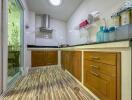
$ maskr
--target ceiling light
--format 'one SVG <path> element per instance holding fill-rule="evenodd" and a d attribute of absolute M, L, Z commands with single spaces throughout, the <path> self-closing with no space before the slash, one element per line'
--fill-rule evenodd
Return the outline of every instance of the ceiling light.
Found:
<path fill-rule="evenodd" d="M 52 5 L 57 6 L 61 5 L 62 1 L 63 0 L 49 0 Z"/>

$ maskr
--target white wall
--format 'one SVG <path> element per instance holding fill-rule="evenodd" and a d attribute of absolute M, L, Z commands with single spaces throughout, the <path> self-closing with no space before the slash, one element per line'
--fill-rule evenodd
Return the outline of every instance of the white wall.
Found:
<path fill-rule="evenodd" d="M 25 74 L 28 70 L 29 66 L 28 65 L 28 58 L 27 58 L 29 54 L 28 55 L 27 46 L 27 34 L 30 29 L 31 28 L 27 29 L 26 30 L 25 26 L 30 24 L 30 16 L 31 18 L 30 14 L 31 14 L 29 10 L 28 11 L 28 7 L 26 1 L 27 0 L 21 0 L 24 8 L 24 61 L 23 74 Z"/>
<path fill-rule="evenodd" d="M 93 11 L 100 11 L 102 15 L 100 15 L 108 19 L 115 10 L 116 9 L 120 6 L 118 5 L 121 5 L 122 1 L 125 1 L 123 0 L 84 0 L 82 3 L 70 18 L 67 23 L 67 28 L 68 32 L 67 35 L 68 39 L 68 43 L 72 45 L 73 44 L 79 44 L 87 42 L 87 38 L 85 36 L 83 37 L 80 36 L 80 32 L 77 30 L 75 30 L 75 28 L 82 20 L 87 19 L 89 13 Z M 92 34 L 91 41 L 95 41 L 96 39 L 95 34 L 97 32 L 93 33 Z"/>
<path fill-rule="evenodd" d="M 35 17 L 35 13 L 31 12 L 29 13 L 30 15 L 29 19 L 30 18 L 29 24 L 30 28 L 28 30 L 25 34 L 26 34 L 25 37 L 26 45 L 32 45 L 47 46 L 58 46 L 58 41 L 60 44 L 60 42 L 65 44 L 66 42 L 66 22 L 62 21 L 52 18 L 51 19 L 51 29 L 54 29 L 53 34 L 53 39 L 45 39 L 39 38 L 35 39 L 35 27 L 38 28 L 41 26 L 41 17 L 37 16 L 38 17 Z M 30 51 L 26 51 L 25 60 L 26 63 L 25 67 L 26 65 L 26 70 L 28 70 L 31 66 L 31 53 Z M 36 22 L 35 20 L 36 18 Z"/>
<path fill-rule="evenodd" d="M 25 34 L 25 49 L 27 44 L 32 45 L 52 46 L 57 46 L 58 44 L 58 42 L 67 43 L 72 45 L 77 44 L 82 44 L 86 42 L 87 42 L 87 38 L 84 34 L 84 36 L 81 36 L 80 32 L 77 30 L 75 30 L 75 26 L 79 25 L 80 21 L 83 21 L 81 20 L 86 19 L 89 13 L 96 10 L 100 11 L 104 17 L 108 18 L 108 16 L 110 17 L 112 12 L 119 7 L 120 3 L 124 0 L 84 0 L 70 18 L 66 24 L 65 22 L 52 18 L 51 19 L 51 28 L 55 29 L 56 31 L 53 32 L 53 39 L 40 39 L 42 38 L 35 39 L 35 26 L 38 27 L 40 27 L 41 26 L 40 21 L 41 18 L 39 16 L 35 17 L 35 13 L 28 10 L 28 7 L 25 11 L 25 25 L 28 25 L 29 27 L 29 29 L 26 29 Z M 91 40 L 94 41 L 96 40 L 96 34 L 97 30 L 96 28 L 92 30 L 96 31 L 94 32 L 90 35 Z M 32 61 L 29 61 L 27 56 L 25 56 L 25 65 L 27 66 L 31 66 L 30 63 Z M 28 53 L 25 54 L 30 56 L 30 53 L 26 52 Z"/>
<path fill-rule="evenodd" d="M 24 51 L 25 55 L 24 57 L 25 59 L 24 58 L 25 65 L 24 63 L 25 69 L 24 69 L 26 73 L 31 66 L 31 59 L 29 58 L 31 55 L 31 51 L 30 53 L 27 49 L 27 45 L 32 45 L 47 46 L 58 46 L 58 42 L 64 43 L 65 45 L 66 41 L 66 35 L 65 37 L 66 31 L 66 22 L 62 21 L 52 18 L 51 19 L 51 29 L 54 29 L 53 34 L 53 39 L 49 39 L 35 38 L 35 28 L 39 28 L 41 25 L 41 17 L 35 15 L 35 12 L 30 11 L 27 9 L 29 8 L 25 9 L 25 25 L 28 25 L 29 27 L 29 29 L 25 29 L 24 37 L 25 53 Z"/>
<path fill-rule="evenodd" d="M 35 41 L 32 40 L 35 40 L 34 31 L 35 33 L 35 12 L 29 11 L 28 12 L 28 19 L 29 17 L 28 21 L 27 26 L 29 26 L 28 30 L 27 28 L 25 34 L 25 39 L 26 45 L 29 44 L 34 44 Z"/>
<path fill-rule="evenodd" d="M 66 31 L 66 23 L 63 21 L 52 18 L 51 17 L 50 24 L 51 29 L 53 29 L 53 38 L 51 39 L 45 39 L 39 38 L 35 38 L 35 33 L 34 29 L 30 30 L 30 32 L 28 32 L 28 36 L 27 36 L 28 38 L 27 43 L 31 45 L 35 45 L 46 46 L 57 46 L 59 41 L 59 43 L 61 43 L 65 44 L 66 42 L 66 35 L 65 37 Z M 35 17 L 35 20 L 33 18 L 32 23 L 34 24 L 33 20 L 34 21 L 35 21 L 35 26 L 36 28 L 40 28 L 41 26 L 41 18 L 40 16 L 36 16 L 36 18 L 34 14 L 33 16 Z M 32 25 L 31 23 L 30 25 Z"/>

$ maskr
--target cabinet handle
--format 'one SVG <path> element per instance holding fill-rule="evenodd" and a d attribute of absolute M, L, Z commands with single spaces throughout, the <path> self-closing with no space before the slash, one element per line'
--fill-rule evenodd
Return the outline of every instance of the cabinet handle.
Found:
<path fill-rule="evenodd" d="M 100 75 L 95 72 L 91 71 L 91 75 L 92 74 L 97 77 L 100 77 L 98 76 Z"/>
<path fill-rule="evenodd" d="M 99 66 L 91 65 L 90 66 L 94 68 L 99 69 Z"/>
<path fill-rule="evenodd" d="M 96 60 L 100 60 L 100 58 L 98 57 L 92 57 L 92 59 Z"/>

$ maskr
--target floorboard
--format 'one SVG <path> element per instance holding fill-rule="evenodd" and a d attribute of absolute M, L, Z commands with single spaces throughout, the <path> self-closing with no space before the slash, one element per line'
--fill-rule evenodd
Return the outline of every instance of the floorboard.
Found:
<path fill-rule="evenodd" d="M 60 67 L 56 66 L 48 66 L 50 67 L 43 68 L 33 69 L 29 71 L 28 75 L 24 76 L 18 81 L 16 82 L 15 87 L 14 87 L 10 90 L 4 95 L 3 100 L 95 100 L 81 85 L 66 72 L 61 69 Z"/>

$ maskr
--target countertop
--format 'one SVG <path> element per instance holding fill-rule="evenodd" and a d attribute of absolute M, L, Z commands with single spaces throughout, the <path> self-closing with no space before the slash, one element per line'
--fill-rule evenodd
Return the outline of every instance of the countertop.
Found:
<path fill-rule="evenodd" d="M 94 42 L 82 44 L 74 45 L 67 46 L 65 47 L 51 46 L 43 46 L 31 45 L 27 45 L 27 48 L 30 49 L 35 48 L 33 49 L 38 48 L 38 49 L 41 48 L 45 48 L 54 49 L 52 48 L 57 49 L 69 48 L 73 47 L 86 46 L 90 45 L 103 44 L 115 43 L 124 42 L 122 41 L 127 41 L 131 42 L 132 40 L 132 38 L 128 38 L 130 39 L 124 39 L 111 41 L 99 42 Z"/>
<path fill-rule="evenodd" d="M 128 38 L 130 39 L 124 39 L 111 41 L 98 42 L 94 42 L 83 44 L 74 45 L 68 46 L 67 47 L 72 47 L 79 46 L 90 45 L 99 44 L 110 43 L 115 42 L 128 41 L 132 41 L 132 38 Z M 65 48 L 66 47 L 61 47 L 61 48 Z"/>
<path fill-rule="evenodd" d="M 27 48 L 60 48 L 57 46 L 43 46 L 31 45 L 27 45 Z"/>

